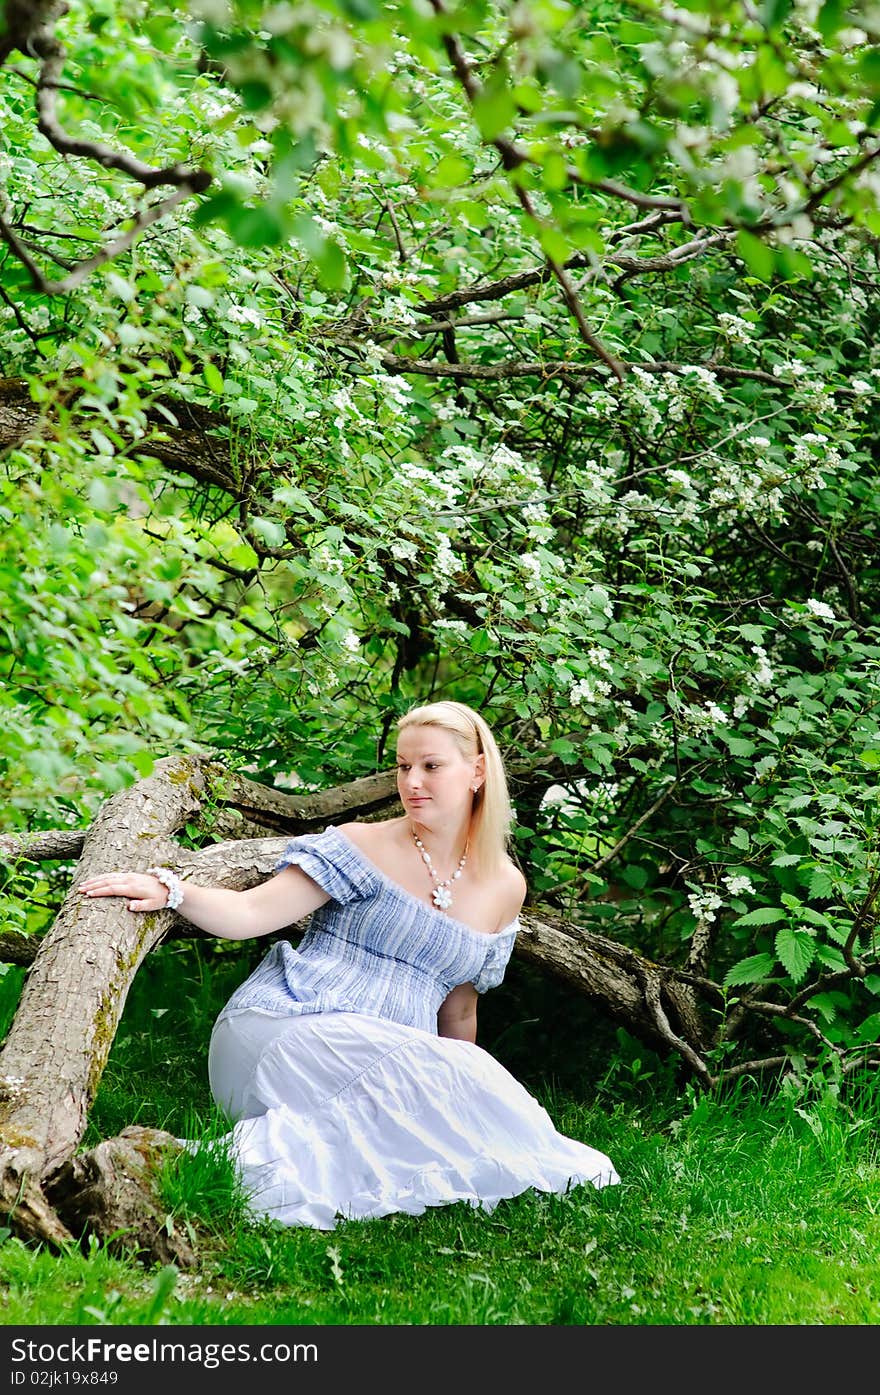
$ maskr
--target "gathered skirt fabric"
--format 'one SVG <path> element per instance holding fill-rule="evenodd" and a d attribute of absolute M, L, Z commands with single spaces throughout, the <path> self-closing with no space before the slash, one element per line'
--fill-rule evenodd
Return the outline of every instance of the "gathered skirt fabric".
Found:
<path fill-rule="evenodd" d="M 285 1224 L 332 1230 L 340 1219 L 378 1218 L 396 1212 L 419 1215 L 428 1207 L 463 1201 L 491 1212 L 499 1201 L 532 1189 L 560 1194 L 583 1182 L 599 1188 L 620 1180 L 606 1155 L 557 1132 L 545 1108 L 497 1061 L 479 1046 L 359 1013 L 330 1012 L 285 1016 L 244 1008 L 219 1018 L 211 1038 L 208 1074 L 214 1099 L 235 1124 L 229 1138 L 251 1214 Z"/>

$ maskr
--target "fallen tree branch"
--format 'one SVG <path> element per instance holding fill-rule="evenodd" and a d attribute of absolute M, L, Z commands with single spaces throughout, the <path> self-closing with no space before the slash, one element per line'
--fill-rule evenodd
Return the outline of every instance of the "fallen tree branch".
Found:
<path fill-rule="evenodd" d="M 110 869 L 168 865 L 200 884 L 244 890 L 271 877 L 290 834 L 320 830 L 330 822 L 376 817 L 396 808 L 395 774 L 390 770 L 315 793 L 292 794 L 264 786 L 211 760 L 185 756 L 160 759 L 151 775 L 110 798 L 81 837 L 81 852 L 71 886 L 53 927 L 40 942 L 8 934 L 0 943 L 20 963 L 35 948 L 17 1014 L 0 1052 L 0 1210 L 18 1236 L 65 1246 L 85 1227 L 149 1257 L 189 1263 L 187 1244 L 156 1225 L 149 1163 L 175 1146 L 174 1141 L 127 1131 L 79 1158 L 79 1147 L 132 981 L 142 961 L 169 934 L 211 938 L 170 911 L 133 916 L 121 899 L 85 902 L 76 889 L 84 877 Z M 704 1088 L 745 1073 L 791 1064 L 790 1056 L 770 1057 L 712 1072 L 707 1061 L 721 1040 L 724 989 L 710 978 L 656 963 L 629 946 L 573 924 L 560 915 L 526 905 L 514 951 L 517 958 L 574 989 L 657 1051 L 674 1050 Z M 224 806 L 260 830 L 259 836 L 231 839 L 195 850 L 180 847 L 174 835 L 196 822 Z M 52 831 L 15 840 L 19 849 L 60 851 Z M 791 1010 L 761 1001 L 753 1005 L 762 1015 L 792 1018 Z M 816 1025 L 797 1016 L 797 1024 L 826 1045 Z"/>

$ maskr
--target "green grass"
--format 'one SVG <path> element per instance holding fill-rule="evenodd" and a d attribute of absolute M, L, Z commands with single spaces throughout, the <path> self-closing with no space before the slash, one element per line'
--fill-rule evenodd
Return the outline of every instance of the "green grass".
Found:
<path fill-rule="evenodd" d="M 261 1324 L 726 1325 L 876 1324 L 880 1319 L 880 1182 L 876 1130 L 878 1092 L 870 1079 L 843 1095 L 762 1092 L 751 1082 L 724 1098 L 699 1097 L 676 1082 L 669 1066 L 596 1026 L 577 1088 L 570 1041 L 585 1039 L 572 1003 L 562 1003 L 560 1040 L 544 1039 L 545 1061 L 566 1060 L 567 1070 L 542 1077 L 524 1027 L 510 1068 L 530 1057 L 529 1082 L 562 1130 L 609 1153 L 623 1181 L 600 1192 L 581 1186 L 565 1197 L 528 1194 L 500 1204 L 491 1215 L 460 1204 L 409 1217 L 342 1223 L 333 1233 L 251 1224 L 242 1210 L 228 1156 L 183 1155 L 162 1180 L 169 1224 L 189 1227 L 199 1246 L 199 1270 L 180 1273 L 114 1258 L 99 1244 L 58 1256 L 8 1238 L 0 1246 L 0 1320 L 8 1324 L 243 1325 Z M 157 958 L 129 1003 L 92 1118 L 96 1137 L 138 1120 L 190 1136 L 218 1133 L 224 1126 L 209 1106 L 204 1081 L 204 1055 L 211 1018 L 231 983 L 241 979 L 241 962 L 222 957 L 208 963 L 171 951 Z M 484 1020 L 502 1058 L 504 1016 Z M 527 989 L 514 981 L 511 1002 Z M 547 1036 L 546 1016 L 533 1019 Z"/>

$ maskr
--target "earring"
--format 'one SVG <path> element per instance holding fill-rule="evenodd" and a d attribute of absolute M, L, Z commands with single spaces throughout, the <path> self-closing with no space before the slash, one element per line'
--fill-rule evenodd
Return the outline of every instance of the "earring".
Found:
<path fill-rule="evenodd" d="M 478 792 L 479 789 L 479 785 L 473 785 L 472 788 L 472 792 L 474 793 Z"/>

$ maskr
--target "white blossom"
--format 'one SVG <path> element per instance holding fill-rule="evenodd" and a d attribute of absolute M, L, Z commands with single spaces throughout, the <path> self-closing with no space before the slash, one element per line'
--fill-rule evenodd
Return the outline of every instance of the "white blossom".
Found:
<path fill-rule="evenodd" d="M 398 540 L 390 544 L 390 550 L 392 555 L 396 560 L 415 561 L 418 555 L 418 551 L 414 541 Z"/>
<path fill-rule="evenodd" d="M 731 896 L 738 896 L 744 894 L 754 893 L 755 889 L 749 877 L 743 874 L 729 876 L 724 878 L 724 883 Z"/>
<path fill-rule="evenodd" d="M 756 656 L 758 662 L 756 670 L 750 677 L 751 686 L 768 687 L 773 683 L 774 673 L 769 663 L 765 648 L 755 643 L 752 647 L 752 651 Z"/>
<path fill-rule="evenodd" d="M 865 30 L 858 27 L 845 27 L 838 30 L 835 36 L 836 42 L 843 48 L 850 48 L 859 46 L 867 43 L 868 36 Z"/>
<path fill-rule="evenodd" d="M 819 619 L 835 622 L 837 618 L 832 608 L 825 603 L 815 598 L 811 598 L 806 601 L 806 606 L 812 615 Z"/>
<path fill-rule="evenodd" d="M 747 345 L 751 342 L 754 331 L 753 326 L 749 324 L 748 319 L 744 319 L 739 315 L 732 315 L 724 311 L 717 317 L 720 330 L 725 339 L 729 339 L 732 345 Z"/>
<path fill-rule="evenodd" d="M 717 918 L 715 913 L 723 904 L 721 897 L 714 892 L 693 892 L 688 895 L 688 903 L 692 912 L 696 918 L 711 922 Z"/>
<path fill-rule="evenodd" d="M 612 667 L 608 660 L 608 651 L 603 648 L 597 647 L 589 649 L 587 656 L 588 661 L 594 668 L 598 668 L 608 673 L 612 673 Z"/>
<path fill-rule="evenodd" d="M 577 681 L 569 691 L 569 700 L 572 706 L 592 705 L 600 698 L 610 695 L 611 686 L 603 680 L 593 680 L 584 678 Z"/>
<path fill-rule="evenodd" d="M 816 98 L 820 94 L 814 84 L 803 81 L 796 81 L 788 86 L 786 90 L 786 95 L 787 99 L 792 100 L 798 99 L 805 100 L 811 100 Z"/>
<path fill-rule="evenodd" d="M 450 538 L 446 534 L 440 533 L 437 538 L 436 567 L 438 574 L 447 578 L 452 577 L 459 569 L 459 561 L 453 549 Z"/>
<path fill-rule="evenodd" d="M 252 307 L 233 304 L 226 308 L 226 317 L 234 323 L 247 324 L 259 328 L 262 324 L 262 319 L 258 311 Z"/>

